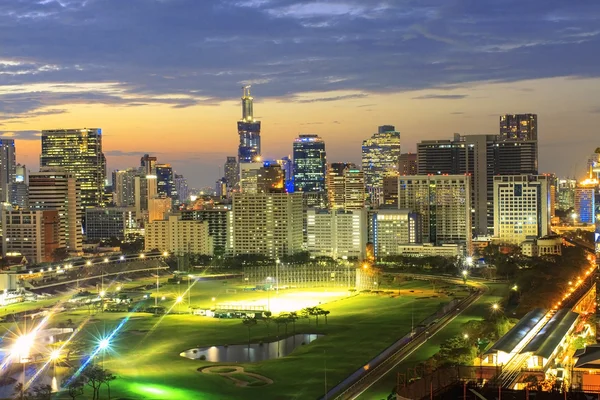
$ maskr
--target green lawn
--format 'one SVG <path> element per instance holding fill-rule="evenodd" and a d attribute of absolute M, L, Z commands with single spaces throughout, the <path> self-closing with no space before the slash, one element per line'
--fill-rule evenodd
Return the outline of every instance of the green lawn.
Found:
<path fill-rule="evenodd" d="M 396 369 L 380 379 L 377 383 L 359 397 L 359 399 L 372 400 L 386 399 L 396 384 L 398 372 L 402 373 L 406 373 L 409 368 L 414 368 L 415 365 L 428 359 L 435 355 L 439 350 L 441 343 L 450 338 L 462 334 L 461 330 L 463 325 L 470 320 L 479 320 L 489 313 L 491 305 L 503 299 L 510 292 L 510 285 L 503 283 L 487 283 L 488 291 L 475 303 L 463 312 L 443 329 L 430 339 L 396 368 Z"/>
<path fill-rule="evenodd" d="M 427 281 L 408 281 L 394 287 L 402 290 L 402 296 L 363 294 L 340 298 L 349 294 L 341 290 L 298 290 L 279 293 L 243 292 L 243 282 L 206 281 L 196 283 L 189 298 L 193 307 L 207 307 L 220 302 L 244 301 L 262 303 L 269 300 L 274 304 L 280 299 L 282 305 L 302 304 L 304 295 L 317 298 L 323 308 L 331 311 L 326 325 L 321 317 L 318 328 L 314 319 L 296 322 L 296 333 L 321 333 L 325 336 L 308 345 L 299 347 L 290 355 L 280 359 L 251 364 L 241 364 L 245 371 L 261 374 L 273 380 L 273 385 L 239 388 L 227 377 L 199 373 L 198 368 L 215 364 L 180 357 L 180 352 L 194 347 L 246 343 L 248 339 L 248 330 L 240 320 L 222 320 L 184 314 L 159 317 L 138 313 L 132 314 L 117 335 L 105 357 L 105 366 L 119 377 L 111 386 L 112 396 L 133 399 L 228 399 L 251 398 L 259 395 L 263 399 L 295 399 L 316 398 L 325 392 L 325 373 L 329 389 L 362 366 L 392 343 L 410 331 L 412 312 L 416 324 L 437 310 L 441 304 L 451 300 L 446 296 L 432 297 L 431 286 Z M 61 313 L 53 318 L 54 323 L 70 319 L 77 324 L 86 318 L 91 318 L 80 334 L 89 337 L 102 338 L 130 314 L 124 313 L 102 313 L 89 316 L 87 309 Z M 180 305 L 173 302 L 187 289 L 187 282 L 161 286 L 159 297 L 166 296 L 165 307 L 186 312 L 188 301 L 186 293 Z M 260 323 L 250 331 L 252 342 L 266 341 L 276 336 L 276 325 Z M 140 284 L 135 282 L 124 285 L 122 291 Z M 237 293 L 226 293 L 231 288 L 238 288 Z M 291 335 L 291 324 L 287 329 Z M 152 305 L 155 299 L 148 299 Z"/>

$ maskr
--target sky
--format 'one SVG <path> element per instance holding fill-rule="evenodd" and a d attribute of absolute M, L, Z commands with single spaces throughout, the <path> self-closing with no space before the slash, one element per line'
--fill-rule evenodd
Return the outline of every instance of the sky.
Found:
<path fill-rule="evenodd" d="M 500 113 L 538 113 L 540 172 L 553 172 L 563 176 L 582 176 L 587 158 L 600 144 L 600 2 L 593 0 L 220 0 L 0 0 L 0 136 L 16 138 L 17 159 L 34 172 L 39 167 L 41 129 L 102 127 L 109 174 L 112 170 L 138 165 L 142 154 L 156 155 L 160 162 L 170 162 L 194 187 L 211 186 L 221 176 L 226 155 L 237 155 L 238 136 L 235 122 L 241 117 L 241 85 L 252 84 L 256 118 L 262 121 L 262 155 L 267 158 L 278 158 L 291 153 L 293 139 L 302 133 L 317 133 L 326 141 L 327 161 L 360 161 L 361 142 L 387 123 L 401 132 L 403 152 L 415 151 L 417 141 L 429 139 L 449 139 L 455 134 L 497 133 Z"/>

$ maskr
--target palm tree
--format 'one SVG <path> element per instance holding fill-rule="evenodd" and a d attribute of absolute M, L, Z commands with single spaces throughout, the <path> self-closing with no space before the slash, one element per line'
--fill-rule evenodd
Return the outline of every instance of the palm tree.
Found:
<path fill-rule="evenodd" d="M 266 311 L 262 314 L 264 314 L 263 320 L 267 327 L 268 338 L 270 335 L 270 324 L 273 320 L 271 311 Z"/>
<path fill-rule="evenodd" d="M 328 310 L 322 310 L 321 308 L 321 313 L 325 318 L 325 322 L 327 326 L 327 317 L 330 313 L 330 311 Z"/>

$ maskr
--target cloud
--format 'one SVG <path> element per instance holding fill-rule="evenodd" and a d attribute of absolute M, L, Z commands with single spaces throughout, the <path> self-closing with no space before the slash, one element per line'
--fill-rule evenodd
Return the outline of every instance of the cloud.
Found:
<path fill-rule="evenodd" d="M 594 107 L 596 108 L 592 108 L 590 111 L 590 113 L 595 114 L 600 114 L 600 107 Z"/>
<path fill-rule="evenodd" d="M 450 100 L 457 100 L 466 98 L 469 95 L 459 94 L 453 95 L 447 94 L 449 95 L 443 94 L 427 94 L 429 95 L 424 95 L 411 98 L 414 99 L 427 100 L 431 99 Z"/>
<path fill-rule="evenodd" d="M 32 95 L 13 99 L 6 113 L 17 114 L 31 112 L 49 106 L 56 108 L 73 103 L 105 104 L 122 107 L 161 104 L 182 108 L 203 104 L 215 104 L 238 97 L 241 83 L 254 83 L 256 98 L 283 98 L 303 94 L 338 90 L 362 93 L 384 93 L 455 86 L 460 87 L 479 81 L 509 82 L 558 76 L 599 77 L 600 3 L 592 0 L 580 0 L 575 8 L 568 2 L 557 0 L 541 1 L 499 0 L 493 3 L 468 0 L 393 1 L 363 0 L 302 1 L 298 0 L 108 0 L 100 1 L 78 0 L 46 1 L 13 0 L 0 3 L 0 25 L 3 29 L 0 63 L 0 101 L 11 95 L 4 88 L 46 86 L 41 92 L 62 92 L 72 85 L 80 85 L 80 92 L 43 99 L 33 89 L 23 93 Z M 504 12 L 516 9 L 520 11 L 507 19 Z M 110 88 L 109 92 L 99 89 L 103 85 Z M 336 101 L 323 96 L 321 101 Z"/>
<path fill-rule="evenodd" d="M 452 112 L 449 114 L 454 115 L 462 115 L 466 113 L 464 112 L 456 111 L 458 112 Z"/>
<path fill-rule="evenodd" d="M 0 136 L 7 138 L 12 138 L 22 140 L 35 140 L 39 141 L 41 136 L 41 131 L 37 130 L 0 130 Z"/>
<path fill-rule="evenodd" d="M 294 98 L 292 101 L 299 103 L 305 103 L 326 102 L 330 102 L 343 100 L 356 99 L 368 97 L 368 94 L 358 93 L 354 94 L 335 96 L 330 97 L 312 98 L 305 99 L 299 98 Z"/>

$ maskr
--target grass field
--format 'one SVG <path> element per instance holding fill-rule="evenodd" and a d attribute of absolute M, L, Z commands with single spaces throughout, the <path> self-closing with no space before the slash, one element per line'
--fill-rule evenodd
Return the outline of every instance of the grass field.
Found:
<path fill-rule="evenodd" d="M 450 338 L 462 334 L 461 329 L 464 324 L 471 320 L 480 320 L 486 315 L 490 313 L 490 306 L 505 297 L 510 291 L 508 284 L 502 283 L 487 283 L 488 291 L 474 304 L 463 312 L 442 330 L 431 338 L 422 346 L 402 363 L 392 372 L 382 378 L 372 387 L 360 396 L 359 399 L 364 400 L 375 400 L 386 399 L 396 385 L 397 373 L 406 373 L 408 368 L 414 368 L 415 365 L 428 359 L 435 355 L 439 350 L 441 343 Z"/>
<path fill-rule="evenodd" d="M 108 335 L 119 323 L 128 318 L 111 344 L 110 350 L 105 354 L 104 365 L 119 377 L 111 385 L 112 396 L 133 399 L 228 399 L 253 398 L 259 394 L 262 399 L 295 399 L 316 398 L 325 392 L 325 378 L 329 389 L 359 368 L 392 343 L 410 331 L 412 314 L 416 324 L 433 313 L 451 298 L 441 294 L 434 295 L 428 282 L 408 281 L 389 289 L 401 290 L 401 296 L 362 294 L 351 296 L 342 290 L 301 290 L 274 292 L 245 292 L 242 282 L 204 281 L 194 285 L 188 297 L 193 307 L 209 307 L 215 304 L 242 301 L 251 304 L 280 304 L 284 307 L 300 308 L 314 304 L 330 311 L 327 326 L 321 317 L 317 328 L 314 318 L 298 320 L 295 333 L 321 333 L 325 335 L 309 345 L 299 347 L 290 355 L 283 358 L 252 364 L 235 364 L 245 368 L 246 372 L 257 373 L 273 380 L 273 385 L 238 387 L 228 377 L 199 373 L 198 368 L 210 365 L 220 365 L 180 357 L 180 352 L 195 347 L 248 343 L 248 330 L 240 320 L 207 318 L 185 314 L 172 314 L 160 317 L 139 313 L 101 313 L 90 316 L 87 309 L 59 313 L 53 319 L 54 324 L 69 319 L 75 323 L 90 318 L 81 335 L 98 338 Z M 186 312 L 188 307 L 187 281 L 179 284 L 163 284 L 158 297 L 167 297 L 161 303 L 174 311 Z M 269 341 L 276 336 L 276 325 L 260 323 L 250 331 L 252 342 Z M 124 292 L 134 286 L 152 283 L 150 279 L 143 282 L 118 283 Z M 182 296 L 185 300 L 175 305 L 175 298 Z M 311 297 L 312 301 L 306 302 L 304 297 Z M 236 376 L 240 380 L 254 380 Z M 238 293 L 229 293 L 234 287 Z M 287 333 L 293 333 L 291 324 Z"/>

